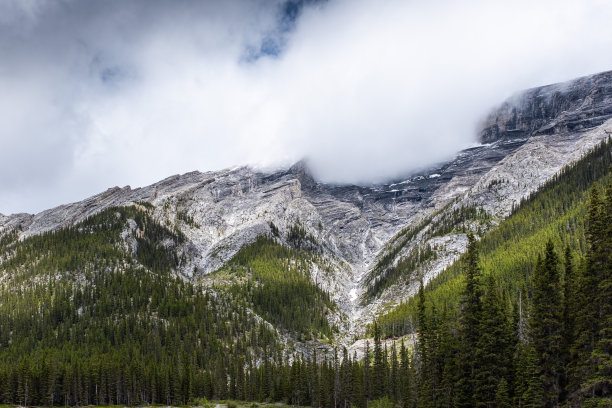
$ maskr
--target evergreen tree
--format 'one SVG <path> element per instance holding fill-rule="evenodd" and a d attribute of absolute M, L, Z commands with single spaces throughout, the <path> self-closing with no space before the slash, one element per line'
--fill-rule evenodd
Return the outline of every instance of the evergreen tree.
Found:
<path fill-rule="evenodd" d="M 607 186 L 605 200 L 600 206 L 599 210 L 592 208 L 593 216 L 600 219 L 590 219 L 590 227 L 591 247 L 587 255 L 587 270 L 592 269 L 592 274 L 595 278 L 597 283 L 593 299 L 597 324 L 596 331 L 593 335 L 595 344 L 588 361 L 590 369 L 585 381 L 581 384 L 586 400 L 586 406 L 599 406 L 612 405 L 612 183 Z"/>
<path fill-rule="evenodd" d="M 399 378 L 400 373 L 398 357 L 397 350 L 395 342 L 393 342 L 391 350 L 391 360 L 388 378 L 388 394 L 391 398 L 391 400 L 397 405 L 400 401 L 400 390 L 401 384 Z"/>
<path fill-rule="evenodd" d="M 475 352 L 475 359 L 480 365 L 476 371 L 474 400 L 476 406 L 487 407 L 495 407 L 499 384 L 503 381 L 508 392 L 507 380 L 509 376 L 513 343 L 511 328 L 504 301 L 499 293 L 496 283 L 492 275 L 488 275 L 486 279 L 486 289 L 482 304 L 482 310 L 479 330 L 480 334 Z"/>
<path fill-rule="evenodd" d="M 496 388 L 494 405 L 491 405 L 497 408 L 511 408 L 511 405 L 509 393 L 508 384 L 505 378 L 502 378 L 498 383 Z"/>
<path fill-rule="evenodd" d="M 423 287 L 423 282 L 421 279 L 418 295 L 419 302 L 418 307 L 419 313 L 417 362 L 419 383 L 418 404 L 419 407 L 432 407 L 434 403 L 434 378 L 432 378 L 432 357 L 433 325 L 426 312 L 425 298 Z"/>
<path fill-rule="evenodd" d="M 565 376 L 563 380 L 563 385 L 564 389 L 561 398 L 565 398 L 568 385 L 568 379 L 571 361 L 571 348 L 574 341 L 574 322 L 576 311 L 576 288 L 577 284 L 573 256 L 569 245 L 566 245 L 564 253 L 564 273 L 563 300 L 564 304 L 563 313 L 563 344 L 562 348 L 563 362 L 565 369 Z"/>
<path fill-rule="evenodd" d="M 458 369 L 457 390 L 457 407 L 473 407 L 475 391 L 475 380 L 480 363 L 474 357 L 478 344 L 481 315 L 481 300 L 479 256 L 474 236 L 470 233 L 468 237 L 468 243 L 465 261 L 465 274 L 466 284 L 462 295 L 459 328 L 459 340 L 457 362 Z"/>
<path fill-rule="evenodd" d="M 414 374 L 414 370 L 407 348 L 402 340 L 400 347 L 400 404 L 402 408 L 412 408 L 415 404 Z"/>
<path fill-rule="evenodd" d="M 378 399 L 385 394 L 385 385 L 386 381 L 385 374 L 385 362 L 378 325 L 374 321 L 374 344 L 372 372 L 371 385 L 371 399 Z"/>
<path fill-rule="evenodd" d="M 555 252 L 553 243 L 549 241 L 546 245 L 545 254 L 536 267 L 534 278 L 533 309 L 531 325 L 533 344 L 538 357 L 539 372 L 542 385 L 543 398 L 542 405 L 548 407 L 558 406 L 562 390 L 562 381 L 564 373 L 563 344 L 563 308 L 558 256 Z"/>
<path fill-rule="evenodd" d="M 371 395 L 371 361 L 369 341 L 366 342 L 364 353 L 364 368 L 363 382 L 365 405 L 372 399 Z"/>
<path fill-rule="evenodd" d="M 455 330 L 455 323 L 450 317 L 445 303 L 441 316 L 437 325 L 437 340 L 436 353 L 437 367 L 439 382 L 437 389 L 437 406 L 448 407 L 454 406 L 456 396 L 455 383 L 458 376 L 456 360 L 456 356 L 458 352 L 458 339 L 452 334 Z"/>
<path fill-rule="evenodd" d="M 599 341 L 600 334 L 601 314 L 604 306 L 599 302 L 606 296 L 599 293 L 599 286 L 602 281 L 605 293 L 606 280 L 603 274 L 606 257 L 606 231 L 607 227 L 604 223 L 605 217 L 598 187 L 594 186 L 590 191 L 586 234 L 588 246 L 585 263 L 578 281 L 578 286 L 575 297 L 576 313 L 574 320 L 574 342 L 571 349 L 570 374 L 568 388 L 570 399 L 576 403 L 588 398 L 595 397 L 596 387 L 592 387 L 599 381 L 593 382 L 595 374 L 595 369 L 593 365 L 592 355 Z"/>

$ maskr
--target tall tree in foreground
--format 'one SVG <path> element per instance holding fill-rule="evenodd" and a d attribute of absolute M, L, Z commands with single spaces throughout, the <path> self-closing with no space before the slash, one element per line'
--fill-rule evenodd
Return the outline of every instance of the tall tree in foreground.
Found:
<path fill-rule="evenodd" d="M 437 395 L 437 391 L 436 386 L 437 382 L 435 368 L 435 354 L 436 350 L 435 345 L 435 312 L 433 312 L 431 317 L 427 314 L 422 279 L 418 294 L 419 298 L 418 309 L 418 347 L 416 355 L 418 363 L 419 386 L 418 401 L 418 406 L 423 408 L 434 407 Z"/>
<path fill-rule="evenodd" d="M 582 391 L 586 398 L 585 406 L 612 406 L 612 183 L 607 186 L 605 200 L 596 208 L 592 202 L 589 214 L 589 236 L 591 245 L 587 254 L 587 272 L 594 281 L 592 286 L 595 290 L 592 299 L 594 306 L 595 324 L 594 331 L 591 335 L 593 339 L 593 348 L 587 363 L 590 369 L 586 378 L 581 387 Z"/>
<path fill-rule="evenodd" d="M 459 347 L 457 359 L 458 373 L 456 398 L 458 407 L 473 407 L 475 388 L 476 373 L 480 365 L 474 358 L 474 352 L 478 345 L 481 314 L 482 309 L 481 302 L 479 255 L 474 236 L 470 233 L 468 237 L 468 242 L 465 267 L 466 285 L 462 295 L 460 312 L 459 331 Z"/>
<path fill-rule="evenodd" d="M 544 258 L 539 260 L 534 276 L 533 309 L 531 326 L 533 343 L 538 359 L 539 370 L 543 396 L 542 406 L 553 407 L 558 405 L 562 390 L 562 382 L 564 370 L 564 362 L 562 350 L 563 342 L 563 312 L 562 293 L 560 281 L 559 259 L 554 249 L 554 244 L 550 240 L 546 245 Z"/>
<path fill-rule="evenodd" d="M 475 395 L 476 406 L 487 407 L 497 407 L 497 400 L 501 398 L 506 402 L 508 393 L 508 379 L 510 371 L 510 358 L 513 346 L 511 325 L 506 313 L 505 302 L 500 294 L 495 281 L 492 275 L 488 275 L 486 279 L 486 291 L 482 303 L 482 309 L 480 325 L 480 337 L 477 344 L 476 352 L 476 358 L 481 364 L 476 374 Z"/>
<path fill-rule="evenodd" d="M 571 351 L 570 374 L 568 387 L 569 397 L 574 403 L 586 406 L 599 406 L 612 405 L 612 315 L 612 213 L 612 187 L 608 185 L 605 200 L 601 198 L 598 187 L 594 186 L 590 192 L 586 234 L 588 246 L 585 265 L 579 278 L 574 301 L 576 305 L 576 313 L 574 321 L 574 341 Z"/>

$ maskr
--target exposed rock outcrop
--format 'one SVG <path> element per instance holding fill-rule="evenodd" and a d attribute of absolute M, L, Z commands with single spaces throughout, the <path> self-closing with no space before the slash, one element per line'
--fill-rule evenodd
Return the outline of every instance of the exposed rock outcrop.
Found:
<path fill-rule="evenodd" d="M 521 138 L 541 134 L 556 134 L 581 131 L 594 128 L 601 125 L 612 117 L 612 70 L 598 74 L 584 77 L 572 81 L 535 88 L 522 92 L 509 99 L 499 108 L 490 114 L 484 122 L 481 137 L 484 143 L 488 143 L 503 139 L 510 139 Z"/>

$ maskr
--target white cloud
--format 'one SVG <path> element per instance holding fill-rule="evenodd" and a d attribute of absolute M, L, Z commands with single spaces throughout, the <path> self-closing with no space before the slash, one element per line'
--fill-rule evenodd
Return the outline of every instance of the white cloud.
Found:
<path fill-rule="evenodd" d="M 308 157 L 319 179 L 334 182 L 368 182 L 384 180 L 440 161 L 475 141 L 478 121 L 495 105 L 519 89 L 559 81 L 612 68 L 612 5 L 602 1 L 544 1 L 488 2 L 483 0 L 415 2 L 396 0 L 335 0 L 305 9 L 280 56 L 245 62 L 246 47 L 257 48 L 263 37 L 276 30 L 278 1 L 243 2 L 238 0 L 213 2 L 146 2 L 140 3 L 66 2 L 57 7 L 37 1 L 27 14 L 31 26 L 24 28 L 8 19 L 0 20 L 0 51 L 10 57 L 0 60 L 1 109 L 8 114 L 0 116 L 0 138 L 3 160 L 0 164 L 0 212 L 35 211 L 89 195 L 116 184 L 144 185 L 175 173 L 193 170 L 209 170 L 247 163 L 273 166 Z"/>

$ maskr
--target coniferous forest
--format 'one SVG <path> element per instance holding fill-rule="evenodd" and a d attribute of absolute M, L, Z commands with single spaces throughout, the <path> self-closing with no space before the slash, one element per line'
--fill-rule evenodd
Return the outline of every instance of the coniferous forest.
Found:
<path fill-rule="evenodd" d="M 310 280 L 306 265 L 320 260 L 298 227 L 293 233 L 300 243 L 293 248 L 282 247 L 273 236 L 260 238 L 215 274 L 230 282 L 219 288 L 181 278 L 172 272 L 186 260 L 176 250 L 184 238 L 180 232 L 153 219 L 145 205 L 108 209 L 66 229 L 18 240 L 15 233 L 4 234 L 0 242 L 2 277 L 0 281 L 0 403 L 24 405 L 85 405 L 196 404 L 199 398 L 279 402 L 312 407 L 612 407 L 612 180 L 610 174 L 612 144 L 609 140 L 566 169 L 519 206 L 510 217 L 482 238 L 470 234 L 467 254 L 421 290 L 415 298 L 383 316 L 369 328 L 373 341 L 366 344 L 362 360 L 342 347 L 331 354 L 318 352 L 317 347 L 297 353 L 283 341 L 267 321 L 306 340 L 317 339 L 332 342 L 337 329 L 325 316 L 335 311 L 329 295 Z"/>

